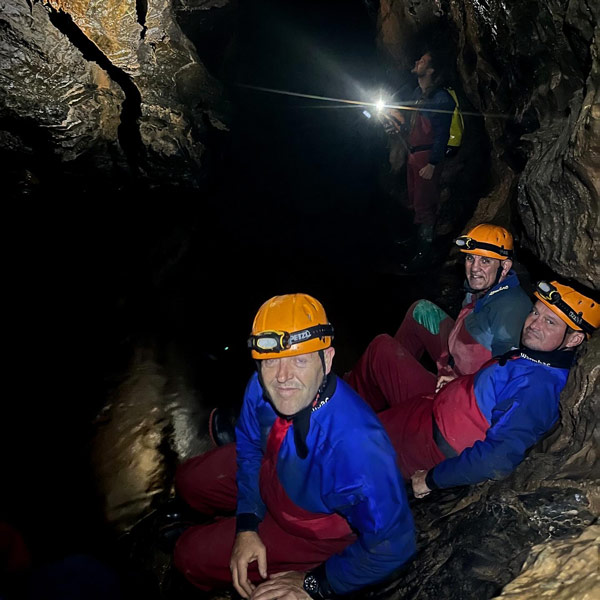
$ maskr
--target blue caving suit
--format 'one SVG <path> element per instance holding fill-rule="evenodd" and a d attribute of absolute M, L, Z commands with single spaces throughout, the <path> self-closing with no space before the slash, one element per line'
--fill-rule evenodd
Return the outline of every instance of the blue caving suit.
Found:
<path fill-rule="evenodd" d="M 293 424 L 286 433 L 277 456 L 276 472 L 280 484 L 293 504 L 310 513 L 341 515 L 356 535 L 356 540 L 323 563 L 328 584 L 336 594 L 347 593 L 384 579 L 406 562 L 415 553 L 415 534 L 413 520 L 408 505 L 403 480 L 396 464 L 396 455 L 388 437 L 376 415 L 348 385 L 331 374 L 324 394 L 329 394 L 329 401 L 317 404 L 310 414 L 310 425 L 305 439 L 308 455 L 303 459 L 298 454 Z M 242 411 L 236 427 L 238 472 L 237 477 L 238 493 L 237 522 L 260 522 L 268 509 L 272 515 L 278 513 L 278 506 L 265 506 L 259 487 L 259 474 L 269 435 L 277 416 L 272 406 L 265 398 L 256 372 L 247 385 Z"/>

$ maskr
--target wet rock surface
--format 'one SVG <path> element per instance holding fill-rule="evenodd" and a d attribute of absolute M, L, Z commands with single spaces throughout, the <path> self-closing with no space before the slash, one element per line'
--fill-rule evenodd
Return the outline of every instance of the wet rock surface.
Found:
<path fill-rule="evenodd" d="M 168 178 L 188 187 L 196 187 L 205 175 L 203 169 L 207 131 L 224 126 L 217 113 L 221 89 L 199 59 L 194 47 L 179 28 L 170 0 L 145 2 L 94 2 L 52 0 L 41 3 L 29 3 L 24 0 L 11 0 L 3 3 L 0 57 L 3 82 L 0 115 L 3 124 L 0 149 L 19 153 L 26 164 L 28 157 L 43 153 L 54 155 L 58 164 L 94 157 L 93 165 L 108 172 L 115 171 L 157 182 Z"/>
<path fill-rule="evenodd" d="M 438 493 L 427 502 L 415 503 L 413 507 L 420 533 L 419 544 L 420 549 L 414 569 L 396 589 L 388 590 L 384 596 L 394 598 L 492 598 L 518 574 L 531 546 L 549 539 L 577 535 L 596 519 L 591 512 L 588 499 L 578 490 L 541 488 L 529 494 L 518 494 L 508 488 L 496 490 L 486 485 L 475 491 Z"/>
<path fill-rule="evenodd" d="M 98 63 L 86 60 L 65 34 L 61 33 L 52 23 L 47 9 L 40 3 L 31 4 L 23 0 L 3 1 L 0 11 L 0 23 L 2 27 L 0 38 L 0 118 L 2 122 L 0 142 L 3 149 L 33 157 L 37 153 L 45 152 L 49 161 L 54 156 L 66 161 L 73 160 L 87 152 L 113 153 L 112 159 L 118 162 L 124 158 L 117 142 L 117 133 L 120 115 L 120 106 L 124 99 L 123 91 Z"/>
<path fill-rule="evenodd" d="M 155 507 L 166 502 L 172 493 L 171 486 L 175 465 L 188 458 L 205 452 L 213 447 L 208 435 L 207 421 L 210 407 L 203 406 L 185 373 L 184 365 L 176 359 L 176 353 L 173 347 L 167 349 L 165 361 L 159 365 L 156 346 L 136 347 L 126 377 L 116 389 L 95 421 L 95 434 L 92 443 L 92 462 L 100 496 L 104 499 L 103 511 L 110 526 L 120 532 L 128 531 L 141 519 L 152 512 Z"/>

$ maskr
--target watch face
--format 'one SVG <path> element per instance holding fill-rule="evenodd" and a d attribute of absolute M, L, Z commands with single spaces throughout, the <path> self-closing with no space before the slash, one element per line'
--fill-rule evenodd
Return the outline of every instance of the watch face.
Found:
<path fill-rule="evenodd" d="M 304 579 L 304 583 L 303 586 L 305 590 L 310 594 L 314 594 L 318 591 L 319 587 L 318 583 L 315 577 L 311 574 L 307 574 Z"/>

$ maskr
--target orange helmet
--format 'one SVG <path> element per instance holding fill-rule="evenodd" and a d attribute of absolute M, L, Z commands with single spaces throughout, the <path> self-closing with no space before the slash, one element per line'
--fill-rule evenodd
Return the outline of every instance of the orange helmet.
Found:
<path fill-rule="evenodd" d="M 509 231 L 500 226 L 485 223 L 476 226 L 465 235 L 459 237 L 454 241 L 462 253 L 484 256 L 501 260 L 512 259 L 513 255 L 513 238 Z"/>
<path fill-rule="evenodd" d="M 248 343 L 253 358 L 258 359 L 278 358 L 309 353 L 327 348 L 331 345 L 334 331 L 332 325 L 328 321 L 324 308 L 318 300 L 306 294 L 299 293 L 273 297 L 262 305 L 258 311 L 254 320 L 251 334 Z"/>
<path fill-rule="evenodd" d="M 600 304 L 578 292 L 572 288 L 554 281 L 549 283 L 545 281 L 538 281 L 534 295 L 559 317 L 570 327 L 575 330 L 584 332 L 589 337 L 600 325 Z"/>

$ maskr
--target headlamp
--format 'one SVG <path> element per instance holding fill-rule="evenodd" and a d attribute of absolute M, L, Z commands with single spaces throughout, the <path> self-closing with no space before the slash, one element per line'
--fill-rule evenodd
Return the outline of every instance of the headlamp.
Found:
<path fill-rule="evenodd" d="M 456 239 L 455 242 L 458 247 L 471 250 L 475 248 L 472 246 L 472 242 L 473 242 L 472 238 L 465 236 L 463 236 Z"/>
<path fill-rule="evenodd" d="M 545 281 L 539 281 L 537 284 L 537 291 L 541 298 L 553 304 L 558 304 L 561 300 L 561 296 L 557 289 L 551 284 Z"/>
<path fill-rule="evenodd" d="M 294 332 L 289 332 L 273 330 L 261 332 L 251 336 L 248 340 L 248 347 L 253 350 L 259 353 L 276 353 L 290 349 L 293 345 L 308 341 L 315 338 L 328 337 L 332 337 L 334 333 L 333 325 L 328 324 L 326 325 L 319 325 Z"/>
<path fill-rule="evenodd" d="M 383 111 L 383 110 L 385 107 L 385 101 L 381 99 L 379 99 L 375 104 L 376 110 L 379 112 Z"/>
<path fill-rule="evenodd" d="M 512 250 L 506 249 L 500 246 L 484 242 L 481 242 L 468 236 L 460 236 L 455 240 L 455 244 L 462 250 L 468 250 L 473 251 L 479 249 L 494 252 L 508 258 L 512 258 Z"/>

